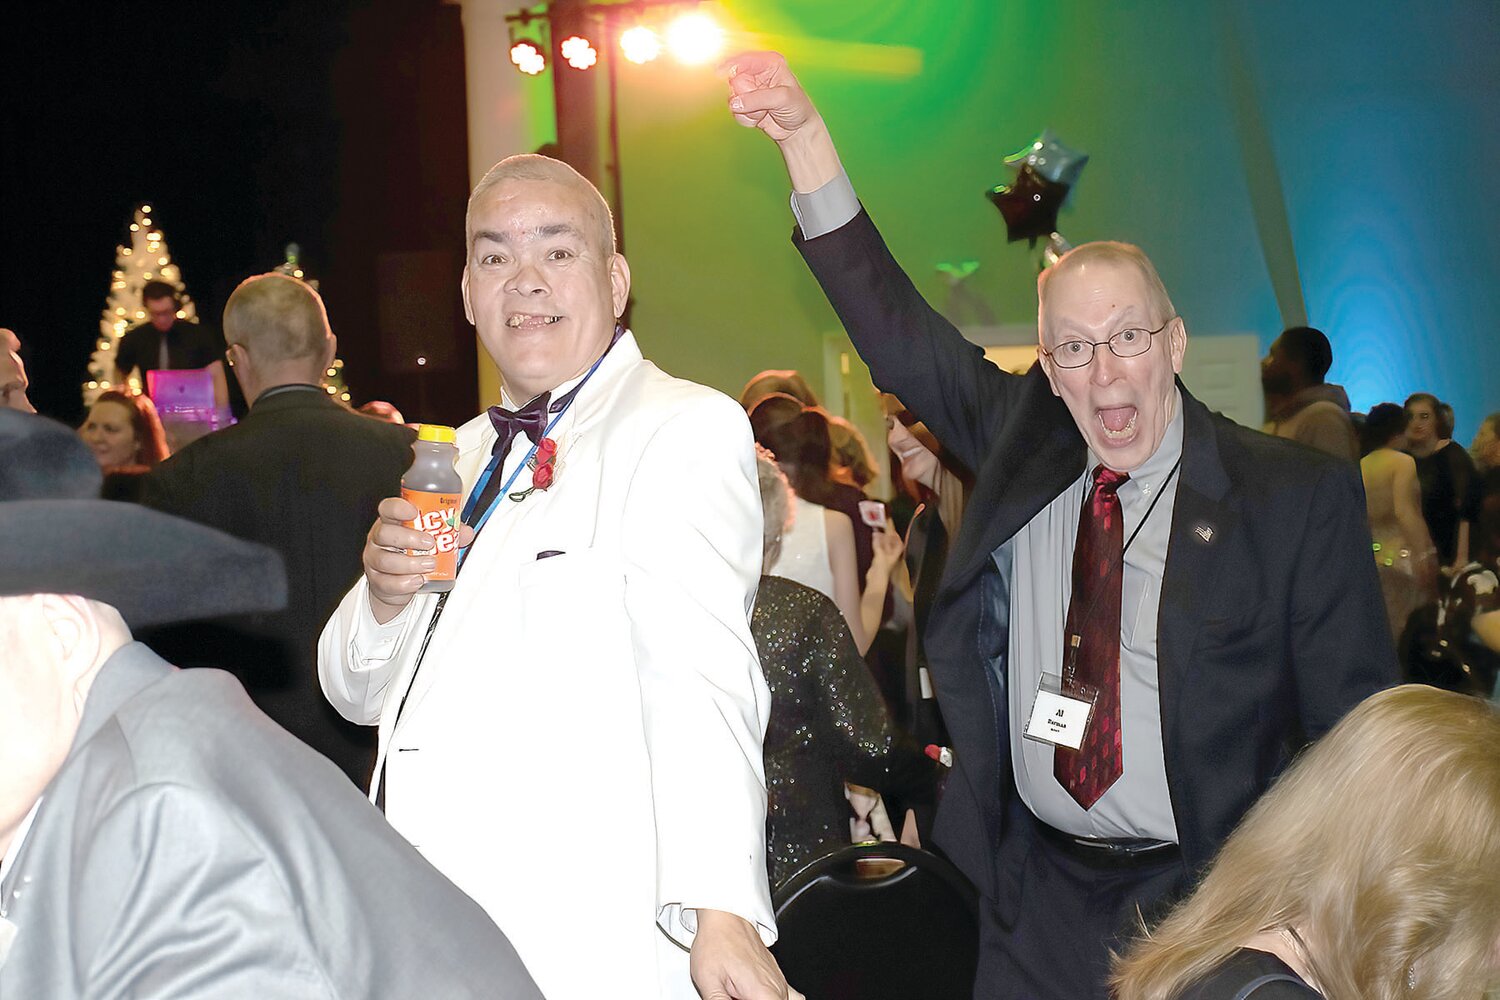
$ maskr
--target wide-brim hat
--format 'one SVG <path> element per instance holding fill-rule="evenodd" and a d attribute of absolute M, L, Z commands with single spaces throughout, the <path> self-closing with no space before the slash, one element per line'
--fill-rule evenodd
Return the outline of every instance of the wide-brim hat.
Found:
<path fill-rule="evenodd" d="M 36 499 L 97 498 L 101 487 L 102 475 L 98 462 L 73 431 L 61 424 L 49 419 L 11 409 L 0 409 L 0 501 Z"/>
<path fill-rule="evenodd" d="M 16 414 L 24 423 L 0 417 L 0 461 L 8 466 L 0 482 L 0 596 L 46 593 L 79 595 L 114 606 L 132 628 L 237 614 L 280 610 L 288 598 L 283 560 L 276 551 L 182 519 L 132 504 L 78 496 L 86 484 L 98 490 L 97 462 L 71 431 L 43 417 Z M 93 477 L 84 476 L 80 456 L 96 469 Z"/>

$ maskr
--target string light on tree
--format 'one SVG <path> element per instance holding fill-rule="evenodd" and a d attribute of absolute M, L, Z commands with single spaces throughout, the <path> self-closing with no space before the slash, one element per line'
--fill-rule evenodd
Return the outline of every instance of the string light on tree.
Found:
<path fill-rule="evenodd" d="M 88 367 L 89 377 L 82 386 L 85 405 L 91 405 L 100 392 L 116 387 L 139 395 L 142 388 L 138 379 L 133 377 L 126 386 L 115 386 L 113 382 L 119 342 L 128 328 L 147 319 L 141 292 L 147 281 L 162 280 L 176 289 L 179 299 L 178 319 L 198 323 L 195 306 L 186 293 L 180 270 L 173 264 L 164 234 L 154 220 L 152 204 L 147 203 L 138 207 L 129 226 L 130 246 L 117 246 L 117 256 L 100 322 L 100 335 Z"/>

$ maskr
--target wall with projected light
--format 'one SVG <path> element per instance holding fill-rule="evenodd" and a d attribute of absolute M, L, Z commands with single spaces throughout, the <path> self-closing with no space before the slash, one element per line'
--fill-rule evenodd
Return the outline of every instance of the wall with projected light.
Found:
<path fill-rule="evenodd" d="M 716 6 L 736 39 L 783 49 L 824 111 L 858 191 L 901 260 L 933 304 L 999 323 L 1025 322 L 1033 315 L 1037 250 L 1005 242 L 1002 222 L 982 194 L 1006 176 L 1000 160 L 1047 126 L 1093 157 L 1060 222 L 1073 242 L 1106 237 L 1137 241 L 1153 256 L 1195 335 L 1253 333 L 1266 345 L 1280 329 L 1286 302 L 1272 282 L 1292 278 L 1310 322 L 1326 330 L 1336 347 L 1332 379 L 1346 384 L 1357 409 L 1425 388 L 1454 403 L 1465 442 L 1483 414 L 1500 408 L 1500 170 L 1500 124 L 1493 95 L 1500 92 L 1500 13 L 1489 3 L 1422 4 L 1420 16 L 1354 0 L 1309 4 L 1283 0 L 1205 4 L 1068 0 L 1051 3 L 731 0 Z M 768 142 L 733 125 L 724 109 L 724 86 L 709 73 L 662 60 L 620 68 L 626 237 L 637 293 L 635 326 L 648 351 L 667 369 L 732 390 L 762 366 L 822 368 L 824 334 L 838 325 L 787 239 L 792 223 L 779 159 Z M 937 265 L 968 260 L 981 265 L 956 291 Z M 551 97 L 545 77 L 533 82 L 538 111 Z"/>

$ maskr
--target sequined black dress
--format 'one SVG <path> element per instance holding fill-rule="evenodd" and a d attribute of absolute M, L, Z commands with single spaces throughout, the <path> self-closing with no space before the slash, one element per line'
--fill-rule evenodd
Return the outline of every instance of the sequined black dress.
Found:
<path fill-rule="evenodd" d="M 842 789 L 844 780 L 917 799 L 933 794 L 936 765 L 895 728 L 873 678 L 860 656 L 837 605 L 819 592 L 781 577 L 762 576 L 751 628 L 773 701 L 764 747 L 768 793 L 768 860 L 773 888 L 810 861 L 849 842 L 850 811 Z"/>

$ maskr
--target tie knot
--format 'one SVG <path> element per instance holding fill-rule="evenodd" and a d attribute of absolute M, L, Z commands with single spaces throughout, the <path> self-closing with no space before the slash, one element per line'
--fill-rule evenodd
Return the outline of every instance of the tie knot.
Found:
<path fill-rule="evenodd" d="M 509 448 L 517 434 L 524 433 L 534 444 L 539 443 L 545 431 L 549 412 L 550 393 L 542 393 L 515 411 L 498 406 L 490 407 L 488 413 L 498 436 L 493 449 L 498 452 Z"/>
<path fill-rule="evenodd" d="M 1120 485 L 1129 479 L 1128 473 L 1118 472 L 1101 464 L 1095 468 L 1093 474 L 1094 484 L 1096 493 L 1114 493 Z"/>

